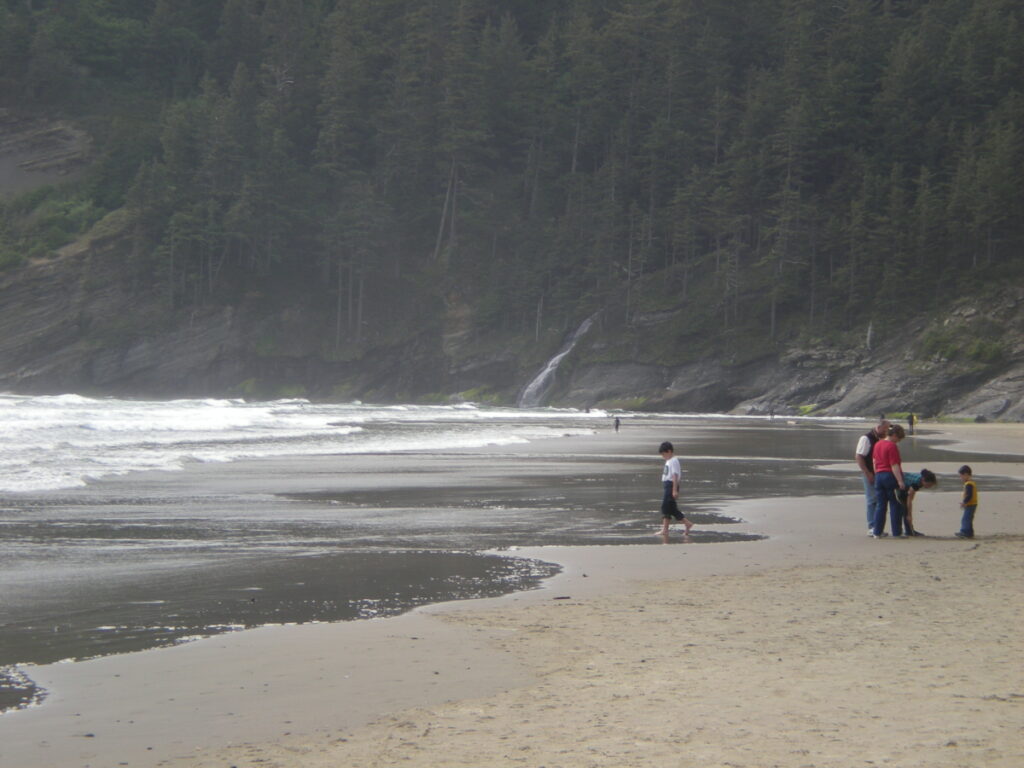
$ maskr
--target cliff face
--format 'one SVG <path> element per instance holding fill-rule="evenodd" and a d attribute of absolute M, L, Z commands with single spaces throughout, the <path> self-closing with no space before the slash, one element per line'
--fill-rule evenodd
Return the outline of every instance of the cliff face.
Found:
<path fill-rule="evenodd" d="M 91 142 L 83 130 L 65 121 L 52 121 L 40 116 L 25 116 L 8 109 L 0 108 L 0 198 L 31 190 L 41 185 L 66 181 L 80 174 L 88 162 Z"/>
<path fill-rule="evenodd" d="M 351 360 L 330 360 L 321 351 L 326 319 L 299 306 L 274 309 L 257 297 L 235 306 L 214 306 L 167 310 L 160 297 L 147 290 L 148 276 L 125 272 L 125 257 L 130 245 L 122 212 L 118 212 L 99 223 L 88 237 L 59 251 L 54 258 L 37 260 L 17 270 L 0 275 L 0 389 L 26 393 L 89 393 L 163 397 L 180 396 L 276 396 L 347 397 L 370 396 L 382 399 L 410 397 L 437 381 L 437 357 L 421 339 Z"/>
<path fill-rule="evenodd" d="M 871 348 L 793 347 L 735 366 L 713 357 L 681 366 L 640 365 L 632 362 L 580 364 L 563 378 L 556 398 L 567 404 L 587 405 L 619 401 L 646 410 L 753 413 L 813 413 L 821 415 L 863 415 L 912 411 L 922 415 L 977 419 L 1024 420 L 1024 289 L 1015 286 L 986 301 L 966 301 L 944 317 L 928 322 L 922 320 L 904 327 L 898 337 L 876 341 Z"/>
<path fill-rule="evenodd" d="M 116 234 L 108 237 L 98 236 L 60 251 L 55 258 L 36 261 L 0 278 L 0 388 L 24 392 L 108 392 L 171 393 L 180 387 L 183 393 L 194 393 L 222 382 L 238 364 L 230 350 L 244 343 L 244 335 L 233 311 L 198 312 L 180 327 L 142 331 L 154 319 L 146 310 L 150 297 L 130 294 L 118 258 L 125 245 L 122 235 Z"/>
<path fill-rule="evenodd" d="M 469 314 L 450 307 L 445 324 L 399 343 L 372 347 L 341 361 L 324 352 L 323 339 L 331 337 L 330 320 L 297 302 L 276 307 L 256 297 L 236 305 L 165 310 L 158 296 L 146 293 L 147 276 L 126 274 L 124 265 L 129 243 L 123 212 L 102 221 L 89 236 L 55 255 L 0 276 L 0 389 L 30 393 L 68 392 L 146 396 L 294 396 L 395 401 L 488 394 L 497 401 L 511 404 L 540 367 L 523 361 L 528 356 L 503 343 L 489 343 L 473 330 Z M 824 415 L 870 415 L 905 411 L 969 418 L 1024 420 L 1024 289 L 1008 288 L 980 306 L 966 302 L 938 320 L 908 325 L 898 339 L 876 340 L 872 348 L 803 347 L 767 353 L 750 362 L 735 365 L 714 356 L 675 367 L 623 359 L 589 362 L 606 347 L 600 322 L 583 335 L 557 371 L 548 404 L 694 412 L 783 413 L 811 412 Z M 667 328 L 676 320 L 669 314 L 657 320 Z"/>
<path fill-rule="evenodd" d="M 248 296 L 237 304 L 168 309 L 163 297 L 153 293 L 151 276 L 127 268 L 131 246 L 126 213 L 118 211 L 97 224 L 88 235 L 53 255 L 0 274 L 0 390 L 30 393 L 86 393 L 157 397 L 192 396 L 307 397 L 388 401 L 435 400 L 461 397 L 511 403 L 561 345 L 558 338 L 542 353 L 523 338 L 489 338 L 474 326 L 471 308 L 451 301 L 441 323 L 432 321 L 398 341 L 381 341 L 342 351 L 331 349 L 332 319 L 301 300 Z M 753 360 L 737 364 L 712 348 L 700 359 L 679 366 L 610 355 L 609 331 L 596 322 L 562 361 L 544 402 L 556 405 L 698 412 L 779 413 L 812 412 L 829 416 L 903 412 L 1024 421 L 1024 289 L 1014 286 L 982 299 L 966 299 L 939 319 L 918 321 L 901 329 L 900 336 L 851 347 L 804 346 L 766 350 Z M 62 127 L 8 125 L 0 159 L 39 169 L 69 173 L 82 161 L 85 144 Z M 643 334 L 665 334 L 681 321 L 672 311 L 645 315 Z"/>

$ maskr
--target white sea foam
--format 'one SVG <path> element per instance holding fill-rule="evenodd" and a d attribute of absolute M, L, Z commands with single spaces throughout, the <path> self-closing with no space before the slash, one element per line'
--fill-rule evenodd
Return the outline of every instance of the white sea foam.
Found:
<path fill-rule="evenodd" d="M 228 399 L 146 401 L 83 397 L 75 394 L 35 397 L 0 394 L 0 427 L 5 438 L 0 445 L 0 491 L 21 492 L 77 487 L 98 479 L 138 471 L 175 471 L 195 462 L 210 463 L 288 455 L 375 453 L 415 450 L 442 450 L 513 444 L 556 435 L 591 433 L 588 422 L 607 418 L 606 411 L 583 412 L 567 409 L 484 408 L 471 403 L 439 406 L 338 404 L 316 404 L 299 398 L 257 403 Z"/>

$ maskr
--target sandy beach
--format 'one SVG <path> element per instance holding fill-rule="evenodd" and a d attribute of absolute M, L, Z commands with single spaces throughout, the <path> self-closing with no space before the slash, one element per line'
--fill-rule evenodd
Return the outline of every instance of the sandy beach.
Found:
<path fill-rule="evenodd" d="M 515 554 L 561 563 L 565 570 L 542 589 L 496 598 L 428 606 L 392 619 L 257 629 L 167 648 L 31 670 L 50 695 L 43 705 L 0 716 L 0 763 L 11 768 L 154 766 L 524 766 L 1019 766 L 1024 754 L 1024 620 L 1020 611 L 1024 570 L 1024 492 L 984 491 L 986 474 L 1024 478 L 1024 465 L 998 459 L 973 465 L 983 493 L 973 542 L 952 538 L 959 523 L 956 446 L 950 445 L 950 462 L 930 467 L 953 482 L 918 498 L 914 518 L 928 538 L 871 540 L 864 533 L 861 495 L 735 501 L 722 511 L 744 522 L 731 528 L 766 535 L 767 540 L 690 546 L 676 533 L 666 547 L 653 536 L 651 545 L 523 548 Z M 1000 425 L 926 426 L 975 451 L 1020 453 L 1024 426 Z"/>

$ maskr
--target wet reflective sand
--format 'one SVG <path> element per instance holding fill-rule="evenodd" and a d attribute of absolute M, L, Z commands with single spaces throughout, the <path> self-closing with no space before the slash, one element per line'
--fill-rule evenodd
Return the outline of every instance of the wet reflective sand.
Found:
<path fill-rule="evenodd" d="M 658 544 L 661 461 L 654 446 L 631 435 L 628 423 L 621 432 L 520 446 L 458 452 L 301 457 L 198 466 L 184 473 L 140 473 L 67 492 L 0 498 L 0 579 L 3 613 L 0 625 L 0 665 L 94 656 L 177 642 L 189 637 L 266 624 L 338 620 L 394 614 L 423 603 L 498 594 L 535 585 L 553 570 L 542 563 L 479 554 L 485 551 L 552 545 Z M 747 422 L 723 425 L 673 421 L 661 425 L 685 466 L 680 505 L 697 525 L 689 538 L 674 534 L 669 542 L 687 546 L 758 537 L 729 531 L 731 521 L 715 512 L 726 499 L 859 493 L 861 484 L 849 460 L 861 428 L 835 424 Z M 908 470 L 947 460 L 950 456 L 911 438 L 901 446 Z M 8 706 L 26 691 L 0 693 L 0 706 Z M 991 479 L 986 489 L 1009 489 L 1014 481 Z"/>

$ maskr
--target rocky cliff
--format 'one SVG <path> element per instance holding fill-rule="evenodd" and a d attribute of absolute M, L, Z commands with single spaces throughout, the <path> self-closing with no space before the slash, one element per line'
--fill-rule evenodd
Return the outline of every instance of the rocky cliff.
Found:
<path fill-rule="evenodd" d="M 89 160 L 91 141 L 82 129 L 66 121 L 49 119 L 38 115 L 23 115 L 9 109 L 0 108 L 0 199 L 36 188 L 40 185 L 66 181 L 74 178 L 82 172 Z"/>
<path fill-rule="evenodd" d="M 301 396 L 391 401 L 475 396 L 512 404 L 548 352 L 486 339 L 471 331 L 467 314 L 450 309 L 445 323 L 401 343 L 371 346 L 343 359 L 324 351 L 331 322 L 301 302 L 275 304 L 255 295 L 233 306 L 193 307 L 171 311 L 149 290 L 147 276 L 124 269 L 130 244 L 125 213 L 117 212 L 99 223 L 88 236 L 53 255 L 0 276 L 0 387 L 9 391 L 43 393 L 73 392 L 147 396 Z M 733 363 L 714 356 L 675 366 L 600 357 L 606 331 L 599 322 L 583 336 L 558 370 L 547 402 L 558 405 L 700 412 L 863 414 L 903 412 L 971 418 L 1024 420 L 1024 288 L 1008 288 L 981 306 L 967 302 L 937 319 L 910 325 L 899 337 L 856 348 L 801 346 L 766 353 L 746 363 Z M 655 321 L 667 328 L 678 320 L 669 313 Z"/>
<path fill-rule="evenodd" d="M 474 326 L 472 308 L 451 300 L 440 318 L 428 317 L 418 326 L 339 350 L 326 341 L 335 336 L 329 311 L 307 305 L 302 297 L 248 295 L 232 304 L 172 308 L 134 257 L 127 214 L 119 210 L 102 220 L 84 237 L 52 254 L 0 273 L 0 390 L 30 393 L 82 393 L 150 396 L 209 396 L 355 398 L 380 401 L 474 399 L 511 404 L 578 326 L 538 343 L 524 336 L 491 336 Z M 609 340 L 665 334 L 684 320 L 677 309 L 638 315 L 628 330 L 598 321 L 581 336 L 556 371 L 544 402 L 557 405 L 704 412 L 775 413 L 800 412 L 839 416 L 899 412 L 1024 421 L 1024 288 L 1008 285 L 995 295 L 968 298 L 942 315 L 923 316 L 891 338 L 851 343 L 794 342 L 763 350 L 741 362 L 712 346 L 684 364 L 661 364 L 657 355 L 611 351 L 637 347 Z M 76 175 L 89 161 L 89 139 L 74 125 L 0 111 L 0 198 Z"/>
<path fill-rule="evenodd" d="M 564 402 L 579 405 L 621 401 L 643 409 L 752 413 L 813 413 L 823 415 L 861 415 L 912 411 L 924 416 L 1024 421 L 1024 288 L 1008 288 L 982 305 L 970 300 L 933 320 L 920 320 L 903 328 L 898 336 L 849 349 L 813 345 L 785 348 L 743 364 L 729 364 L 713 357 L 681 366 L 643 365 L 631 362 L 580 364 L 563 381 L 559 396 Z"/>
<path fill-rule="evenodd" d="M 394 401 L 468 397 L 512 404 L 549 352 L 483 338 L 469 326 L 469 316 L 450 307 L 445 322 L 400 343 L 372 345 L 342 359 L 326 350 L 322 339 L 331 337 L 330 320 L 300 302 L 273 303 L 254 295 L 235 305 L 194 307 L 171 311 L 149 290 L 147 276 L 124 269 L 130 244 L 125 213 L 117 212 L 99 223 L 88 236 L 54 254 L 0 276 L 0 389 L 31 393 L 71 392 L 147 396 L 297 396 Z M 1024 288 L 1008 287 L 983 303 L 967 301 L 939 317 L 908 325 L 898 337 L 850 348 L 806 344 L 767 352 L 741 364 L 710 355 L 682 365 L 662 365 L 608 357 L 601 322 L 585 333 L 557 371 L 547 402 L 558 405 L 705 412 L 853 415 L 901 412 L 969 418 L 1024 420 Z M 667 312 L 644 331 L 655 333 L 679 320 Z M 561 341 L 552 339 L 552 355 Z"/>
<path fill-rule="evenodd" d="M 326 319 L 298 304 L 281 306 L 254 295 L 233 306 L 202 306 L 170 310 L 160 296 L 151 292 L 154 281 L 126 266 L 131 246 L 123 210 L 104 218 L 84 239 L 61 249 L 51 258 L 37 259 L 19 269 L 0 274 L 0 389 L 28 393 L 58 393 L 67 392 L 148 396 L 252 396 L 375 397 L 385 399 L 412 397 L 437 380 L 437 355 L 430 354 L 430 344 L 418 339 L 347 360 L 332 359 L 322 351 Z"/>

